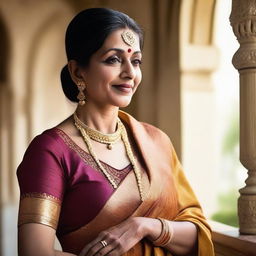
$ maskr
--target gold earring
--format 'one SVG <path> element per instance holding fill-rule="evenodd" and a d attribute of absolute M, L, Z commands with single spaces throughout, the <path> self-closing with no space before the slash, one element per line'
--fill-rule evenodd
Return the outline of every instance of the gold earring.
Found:
<path fill-rule="evenodd" d="M 79 100 L 78 104 L 82 106 L 85 104 L 85 95 L 83 91 L 84 91 L 86 87 L 83 81 L 79 81 L 78 80 L 77 85 L 79 91 L 79 95 L 78 93 L 77 98 Z"/>

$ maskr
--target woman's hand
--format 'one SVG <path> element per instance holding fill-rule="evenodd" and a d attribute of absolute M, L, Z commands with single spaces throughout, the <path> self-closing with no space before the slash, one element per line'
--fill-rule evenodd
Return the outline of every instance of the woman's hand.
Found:
<path fill-rule="evenodd" d="M 152 241 L 156 240 L 160 235 L 162 228 L 161 222 L 157 219 L 145 217 L 131 217 L 118 225 L 101 232 L 95 239 L 84 247 L 79 256 L 102 256 L 106 255 L 111 256 L 119 256 L 125 253 L 141 240 L 145 237 Z M 171 252 L 176 255 L 185 255 L 196 251 L 197 239 L 197 230 L 195 224 L 185 221 L 178 222 L 174 221 L 171 221 L 172 227 L 173 225 L 174 235 L 170 244 L 166 245 L 165 248 Z"/>
<path fill-rule="evenodd" d="M 119 256 L 125 253 L 147 235 L 147 230 L 148 222 L 154 219 L 140 217 L 131 217 L 120 224 L 102 232 L 93 241 L 86 245 L 79 255 L 80 256 L 94 256 L 99 255 L 101 256 L 106 255 L 115 256 Z"/>

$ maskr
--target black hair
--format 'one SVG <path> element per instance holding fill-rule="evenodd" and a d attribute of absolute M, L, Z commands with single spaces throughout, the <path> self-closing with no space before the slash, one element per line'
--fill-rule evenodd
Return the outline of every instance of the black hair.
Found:
<path fill-rule="evenodd" d="M 92 8 L 81 11 L 73 18 L 67 28 L 66 32 L 65 43 L 67 58 L 68 60 L 76 60 L 78 64 L 84 67 L 88 65 L 91 57 L 103 44 L 108 35 L 117 30 L 123 28 L 128 28 L 135 32 L 139 36 L 140 46 L 141 50 L 143 47 L 143 34 L 142 30 L 134 20 L 124 13 L 114 10 L 106 8 Z M 61 72 L 61 78 L 62 88 L 66 97 L 73 102 L 78 102 L 77 98 L 78 92 L 77 87 L 71 78 L 67 65 L 65 65 Z"/>

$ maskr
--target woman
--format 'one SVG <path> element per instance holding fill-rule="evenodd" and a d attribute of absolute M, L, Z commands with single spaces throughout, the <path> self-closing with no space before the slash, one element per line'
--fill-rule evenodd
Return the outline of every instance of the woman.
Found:
<path fill-rule="evenodd" d="M 44 132 L 32 141 L 17 172 L 21 193 L 18 226 L 19 256 L 77 255 L 81 256 L 104 255 L 203 255 L 212 256 L 213 252 L 209 229 L 197 200 L 185 178 L 176 154 L 168 137 L 158 129 L 150 125 L 139 122 L 118 108 L 127 106 L 141 81 L 141 72 L 140 67 L 142 56 L 143 36 L 140 27 L 125 14 L 110 9 L 94 8 L 80 12 L 69 24 L 66 34 L 66 50 L 68 63 L 61 72 L 62 87 L 67 98 L 74 102 L 78 102 L 78 106 L 74 114 L 55 127 Z M 63 252 L 55 250 L 53 245 L 56 234 L 62 246 Z"/>

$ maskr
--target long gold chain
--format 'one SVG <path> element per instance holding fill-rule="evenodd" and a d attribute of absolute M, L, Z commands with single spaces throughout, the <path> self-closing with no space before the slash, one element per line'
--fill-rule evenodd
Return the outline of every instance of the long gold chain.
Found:
<path fill-rule="evenodd" d="M 107 148 L 111 150 L 113 146 L 113 144 L 117 143 L 121 138 L 121 132 L 120 121 L 117 122 L 117 129 L 114 133 L 110 134 L 105 134 L 91 128 L 82 122 L 78 117 L 76 113 L 74 113 L 74 118 L 76 123 L 77 123 L 82 127 L 83 127 L 87 134 L 91 139 L 104 144 L 107 144 Z"/>
<path fill-rule="evenodd" d="M 80 132 L 88 148 L 89 152 L 92 156 L 98 166 L 103 173 L 109 181 L 113 187 L 113 188 L 117 188 L 117 185 L 114 180 L 111 176 L 106 170 L 101 163 L 97 157 L 92 147 L 90 140 L 90 138 L 86 133 L 83 127 L 82 127 L 78 124 L 75 121 L 75 125 Z"/>
<path fill-rule="evenodd" d="M 123 141 L 126 151 L 128 157 L 133 167 L 133 169 L 136 179 L 141 200 L 142 201 L 144 200 L 144 196 L 143 191 L 141 174 L 140 169 L 139 169 L 132 151 L 129 141 L 125 126 L 122 123 L 119 118 L 118 122 L 120 122 L 119 124 L 121 132 L 121 137 Z M 113 188 L 117 188 L 117 185 L 115 181 L 112 177 L 103 166 L 97 157 L 96 154 L 93 149 L 91 144 L 89 135 L 87 134 L 85 129 L 76 121 L 75 115 L 74 114 L 75 124 L 75 125 L 80 132 L 85 143 L 86 143 L 89 152 L 92 156 L 99 168 L 108 180 L 113 187 Z"/>
<path fill-rule="evenodd" d="M 129 141 L 125 126 L 124 126 L 121 121 L 121 129 L 122 127 L 121 135 L 123 142 L 125 146 L 126 152 L 131 163 L 133 167 L 133 169 L 136 179 L 140 195 L 142 201 L 144 200 L 144 196 L 143 192 L 142 183 L 141 173 L 139 168 L 137 164 L 133 153 Z"/>

